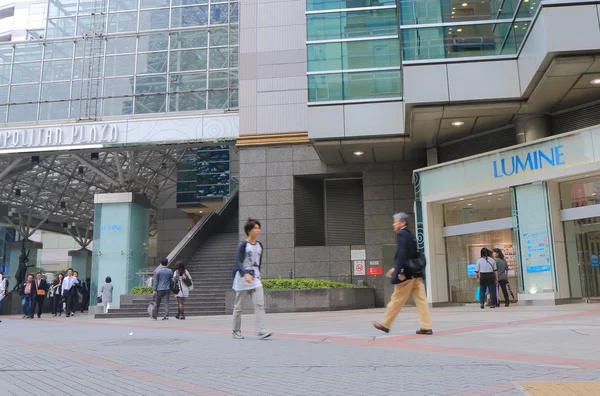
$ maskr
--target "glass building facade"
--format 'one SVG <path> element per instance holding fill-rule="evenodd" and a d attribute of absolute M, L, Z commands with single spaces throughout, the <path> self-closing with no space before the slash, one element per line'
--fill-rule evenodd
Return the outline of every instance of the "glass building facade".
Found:
<path fill-rule="evenodd" d="M 516 55 L 540 5 L 540 0 L 343 0 L 307 0 L 306 19 L 307 26 L 308 96 L 309 103 L 389 100 L 402 98 L 402 82 L 401 65 L 413 62 L 444 62 L 449 59 L 506 56 Z"/>
<path fill-rule="evenodd" d="M 230 145 L 218 145 L 193 148 L 188 149 L 178 165 L 177 174 L 177 204 L 190 204 L 199 202 L 204 198 L 215 198 L 228 196 L 230 192 Z"/>
<path fill-rule="evenodd" d="M 31 122 L 39 120 L 71 119 L 94 119 L 98 117 L 188 111 L 234 109 L 238 107 L 238 2 L 223 0 L 107 0 L 51 0 L 48 7 L 47 22 L 42 39 L 25 42 L 0 43 L 0 122 Z"/>

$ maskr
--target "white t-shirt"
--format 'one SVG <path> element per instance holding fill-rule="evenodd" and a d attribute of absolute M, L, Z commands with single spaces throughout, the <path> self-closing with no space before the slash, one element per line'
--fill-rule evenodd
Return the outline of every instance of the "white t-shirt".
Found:
<path fill-rule="evenodd" d="M 478 259 L 476 263 L 476 272 L 485 273 L 492 273 L 497 270 L 497 268 L 496 263 L 494 259 L 488 257 L 486 261 L 486 259 L 482 257 L 482 258 Z"/>
<path fill-rule="evenodd" d="M 245 255 L 243 264 L 246 271 L 253 270 L 254 272 L 254 278 L 251 283 L 247 283 L 243 275 L 242 277 L 238 271 L 236 274 L 233 283 L 233 289 L 236 291 L 252 290 L 257 288 L 262 287 L 259 265 L 262 253 L 262 249 L 259 243 L 252 244 L 248 242 L 246 244 Z"/>

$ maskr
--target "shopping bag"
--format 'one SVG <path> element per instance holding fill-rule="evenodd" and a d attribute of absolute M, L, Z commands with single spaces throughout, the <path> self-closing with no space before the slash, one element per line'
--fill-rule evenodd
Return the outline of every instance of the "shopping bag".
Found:
<path fill-rule="evenodd" d="M 475 296 L 475 301 L 480 301 L 480 286 L 477 286 Z"/>
<path fill-rule="evenodd" d="M 147 311 L 151 319 L 153 319 L 157 317 L 156 306 L 156 302 L 152 300 L 153 301 L 150 301 L 148 306 Z"/>

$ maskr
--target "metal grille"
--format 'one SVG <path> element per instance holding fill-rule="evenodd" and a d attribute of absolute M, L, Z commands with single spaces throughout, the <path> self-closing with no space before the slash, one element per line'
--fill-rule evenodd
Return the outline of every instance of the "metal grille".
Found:
<path fill-rule="evenodd" d="M 462 139 L 456 142 L 438 147 L 438 161 L 441 163 L 459 159 L 511 146 L 517 144 L 516 137 L 516 131 L 514 127 L 509 128 L 479 135 L 474 136 L 468 139 Z"/>
<path fill-rule="evenodd" d="M 600 104 L 595 104 L 591 106 L 577 109 L 563 113 L 550 116 L 551 130 L 553 135 L 560 134 L 597 125 L 600 124 Z"/>
<path fill-rule="evenodd" d="M 295 178 L 294 191 L 295 246 L 325 246 L 325 225 L 324 204 L 323 181 L 317 179 L 299 178 Z"/>
<path fill-rule="evenodd" d="M 365 245 L 363 185 L 362 179 L 350 179 L 348 180 L 327 180 L 325 184 L 326 192 L 326 208 L 327 246 Z"/>

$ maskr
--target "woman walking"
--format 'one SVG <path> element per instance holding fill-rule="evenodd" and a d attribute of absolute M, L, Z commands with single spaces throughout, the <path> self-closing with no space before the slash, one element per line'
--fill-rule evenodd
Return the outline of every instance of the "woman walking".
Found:
<path fill-rule="evenodd" d="M 496 290 L 497 274 L 497 269 L 496 262 L 491 257 L 491 251 L 486 248 L 481 248 L 481 258 L 476 261 L 476 275 L 480 282 L 480 299 L 481 309 L 484 309 L 486 297 L 486 289 L 489 289 L 490 295 L 491 297 L 490 308 L 495 308 L 497 304 Z"/>
<path fill-rule="evenodd" d="M 497 268 L 497 272 L 498 282 L 501 288 L 504 297 L 505 307 L 509 307 L 509 298 L 507 288 L 508 279 L 507 281 L 508 265 L 500 248 L 495 248 L 493 251 L 493 255 L 496 262 Z M 499 295 L 498 298 L 497 307 L 501 306 L 500 305 L 499 300 Z"/>
<path fill-rule="evenodd" d="M 104 306 L 104 314 L 108 313 L 108 311 L 112 302 L 113 294 L 113 285 L 111 284 L 112 280 L 110 276 L 105 277 L 105 283 L 101 288 L 101 292 L 100 290 L 102 302 Z"/>
<path fill-rule="evenodd" d="M 52 310 L 54 317 L 62 315 L 63 308 L 62 307 L 62 283 L 64 276 L 62 273 L 59 273 L 57 277 L 52 284 L 51 289 L 53 293 Z"/>
<path fill-rule="evenodd" d="M 178 313 L 176 317 L 178 319 L 185 320 L 184 307 L 185 298 L 189 297 L 189 292 L 193 289 L 193 285 L 191 277 L 189 273 L 185 268 L 185 264 L 181 261 L 176 262 L 174 277 L 175 282 L 179 282 L 180 290 L 178 294 L 176 295 L 178 304 Z"/>

